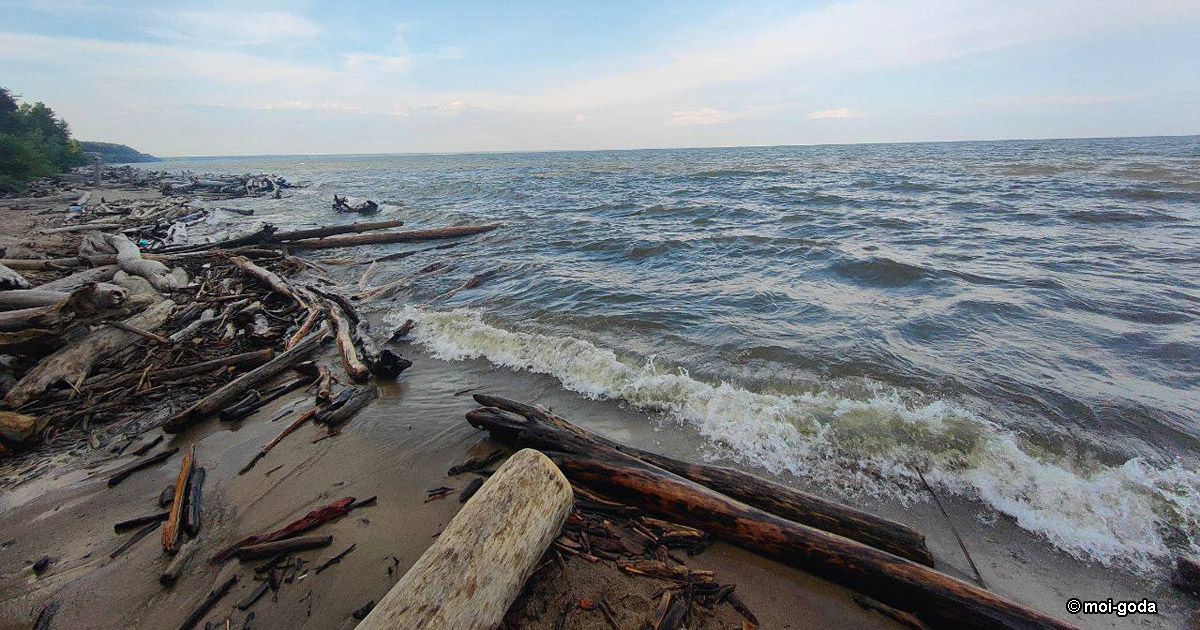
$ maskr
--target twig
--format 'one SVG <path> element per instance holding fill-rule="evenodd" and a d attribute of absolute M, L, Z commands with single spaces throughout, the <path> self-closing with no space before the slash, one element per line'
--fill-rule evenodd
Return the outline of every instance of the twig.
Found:
<path fill-rule="evenodd" d="M 170 345 L 171 341 L 162 336 L 136 327 L 120 321 L 111 321 L 108 320 L 100 322 L 103 325 L 107 325 L 121 330 L 139 335 L 165 345 Z"/>
<path fill-rule="evenodd" d="M 920 480 L 932 497 L 957 541 L 973 572 L 976 580 L 982 588 L 988 589 L 961 536 L 949 517 L 947 512 L 933 489 L 924 477 L 921 470 L 917 467 L 916 471 Z"/>

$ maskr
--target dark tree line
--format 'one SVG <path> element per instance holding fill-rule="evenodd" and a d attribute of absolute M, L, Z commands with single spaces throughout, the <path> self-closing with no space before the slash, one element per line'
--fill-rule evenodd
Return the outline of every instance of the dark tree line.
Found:
<path fill-rule="evenodd" d="M 11 91 L 0 87 L 0 192 L 20 191 L 29 180 L 62 172 L 71 167 L 85 163 L 87 159 L 78 142 L 72 139 L 68 124 L 56 115 L 54 111 L 43 103 L 19 103 Z"/>

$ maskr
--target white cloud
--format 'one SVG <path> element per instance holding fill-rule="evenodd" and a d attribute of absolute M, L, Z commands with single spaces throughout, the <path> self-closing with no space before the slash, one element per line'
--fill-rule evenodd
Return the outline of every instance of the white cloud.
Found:
<path fill-rule="evenodd" d="M 406 56 L 390 56 L 371 53 L 344 53 L 342 57 L 347 69 L 353 71 L 376 69 L 388 72 L 407 72 L 411 65 L 411 59 Z"/>
<path fill-rule="evenodd" d="M 669 126 L 685 127 L 722 124 L 737 120 L 743 116 L 728 111 L 711 108 L 699 108 L 677 111 L 673 113 L 666 123 Z"/>
<path fill-rule="evenodd" d="M 844 107 L 838 108 L 819 110 L 808 113 L 805 117 L 811 120 L 827 119 L 856 118 L 861 116 L 861 112 Z"/>
<path fill-rule="evenodd" d="M 221 45 L 242 46 L 291 44 L 312 40 L 322 32 L 321 27 L 307 18 L 283 12 L 240 12 L 184 11 L 180 12 L 162 12 L 158 14 L 159 22 L 148 27 L 150 33 L 172 40 L 189 40 Z"/>

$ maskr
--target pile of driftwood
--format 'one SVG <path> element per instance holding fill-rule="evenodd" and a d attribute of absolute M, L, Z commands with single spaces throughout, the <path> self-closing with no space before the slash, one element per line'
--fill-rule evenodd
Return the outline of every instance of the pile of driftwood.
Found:
<path fill-rule="evenodd" d="M 246 238 L 203 245 L 166 246 L 155 230 L 164 225 L 177 226 L 191 214 L 187 206 L 168 201 L 88 205 L 87 222 L 52 229 L 73 237 L 77 253 L 46 258 L 0 260 L 0 382 L 4 398 L 0 453 L 41 443 L 69 448 L 82 442 L 123 452 L 142 431 L 159 424 L 174 432 L 223 410 L 223 419 L 237 419 L 301 385 L 315 390 L 318 407 L 304 417 L 334 428 L 373 397 L 373 388 L 350 387 L 332 392 L 329 366 L 308 366 L 303 384 L 293 380 L 264 390 L 271 380 L 302 364 L 326 335 L 335 340 L 347 382 L 363 383 L 371 377 L 394 378 L 410 363 L 384 346 L 392 335 L 376 335 L 357 307 L 412 285 L 413 277 L 391 281 L 351 296 L 340 294 L 318 265 L 292 255 L 291 251 L 455 238 L 490 230 L 496 226 L 464 226 L 426 230 L 390 230 L 401 221 L 331 227 L 280 233 L 269 227 Z M 299 284 L 286 278 L 302 271 L 311 279 Z"/>
<path fill-rule="evenodd" d="M 258 174 L 233 175 L 206 173 L 201 174 L 143 170 L 127 166 L 104 166 L 102 172 L 103 181 L 114 182 L 130 187 L 155 189 L 167 195 L 196 194 L 222 198 L 271 195 L 278 198 L 282 190 L 296 186 L 278 175 Z M 90 173 L 90 167 L 84 167 L 84 173 Z"/>

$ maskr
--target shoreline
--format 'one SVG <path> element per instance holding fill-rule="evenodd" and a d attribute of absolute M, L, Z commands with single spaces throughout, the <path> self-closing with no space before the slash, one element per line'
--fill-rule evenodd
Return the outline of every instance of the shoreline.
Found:
<path fill-rule="evenodd" d="M 545 403 L 557 410 L 588 410 L 599 417 L 640 416 L 613 403 L 588 401 L 561 388 L 553 378 L 497 368 L 483 360 L 447 363 L 406 344 L 402 352 L 417 363 L 394 384 L 383 385 L 381 399 L 358 415 L 339 438 L 314 446 L 299 440 L 284 443 L 258 466 L 265 471 L 283 463 L 285 469 L 256 484 L 227 474 L 281 427 L 266 420 L 301 397 L 284 397 L 234 428 L 210 420 L 174 441 L 182 445 L 199 444 L 198 455 L 209 469 L 208 496 L 215 498 L 213 530 L 224 539 L 269 528 L 346 493 L 381 498 L 373 513 L 355 514 L 332 528 L 335 538 L 354 540 L 354 533 L 369 532 L 379 539 L 374 556 L 392 548 L 401 572 L 414 561 L 437 530 L 424 534 L 435 520 L 446 523 L 458 504 L 452 499 L 422 504 L 420 491 L 444 483 L 444 470 L 470 453 L 493 447 L 461 419 L 471 403 L 452 394 L 482 380 L 505 396 Z M 98 486 L 99 478 L 128 457 L 90 462 L 92 476 L 77 462 L 61 467 L 58 479 L 34 482 L 0 501 L 0 520 L 37 526 L 12 536 L 19 542 L 3 550 L 0 587 L 25 589 L 22 595 L 0 601 L 0 620 L 18 614 L 18 606 L 60 589 L 107 598 L 112 613 L 155 605 L 157 613 L 182 616 L 210 585 L 206 575 L 191 575 L 165 595 L 153 579 L 144 585 L 116 584 L 134 593 L 113 593 L 113 574 L 122 563 L 136 563 L 136 575 L 152 577 L 160 555 L 152 541 L 135 548 L 141 552 L 113 564 L 85 557 L 87 553 L 107 551 L 113 536 L 107 528 L 124 507 L 119 496 Z M 896 627 L 875 614 L 862 611 L 843 589 L 719 543 L 688 564 L 738 576 L 739 591 L 768 628 L 820 614 L 826 625 L 845 627 Z M 1015 571 L 995 589 L 1058 617 L 1069 618 L 1056 609 L 1071 593 L 1045 593 L 1042 585 L 1060 571 L 1068 575 L 1073 563 L 1066 561 L 1034 583 Z M 90 544 L 67 547 L 43 579 L 27 579 L 28 569 L 15 564 L 15 556 L 53 545 L 56 535 L 87 537 Z M 955 546 L 940 532 L 938 517 L 925 509 L 918 521 L 942 567 L 960 565 Z M 378 580 L 340 581 L 324 596 L 343 601 L 380 599 Z M 123 493 L 155 495 L 174 473 L 170 464 L 122 485 Z M 313 619 L 294 615 L 307 605 L 296 599 L 290 617 L 282 603 L 255 619 L 255 627 L 282 627 Z M 347 574 L 379 573 L 363 545 L 334 571 Z M 73 601 L 61 610 L 59 619 L 112 623 Z M 395 444 L 397 422 L 410 426 L 421 451 Z M 313 627 L 325 627 L 358 605 L 345 610 L 319 612 Z M 396 467 L 411 475 L 402 489 L 387 478 Z M 1126 580 L 1097 579 L 1092 586 L 1123 584 L 1122 590 L 1139 588 Z M 125 623 L 156 628 L 163 619 L 130 619 Z M 12 625 L 0 621 L 0 628 L 27 626 L 31 618 L 14 616 Z M 1008 560 L 999 569 L 1020 570 L 1028 561 Z M 629 437 L 639 446 L 654 439 L 653 433 Z M 409 411 L 414 416 L 386 417 L 381 411 Z M 315 561 L 333 554 L 337 549 L 309 553 Z M 694 459 L 696 451 L 679 448 L 680 454 Z M 302 597 L 304 589 L 286 589 L 293 597 Z M 903 522 L 913 522 L 913 515 L 905 509 Z M 997 562 L 1001 559 L 984 553 L 985 561 Z M 342 468 L 352 461 L 351 475 Z M 51 507 L 69 505 L 65 512 Z M 81 531 L 80 520 L 91 523 Z M 240 599 L 240 590 L 229 601 Z"/>

